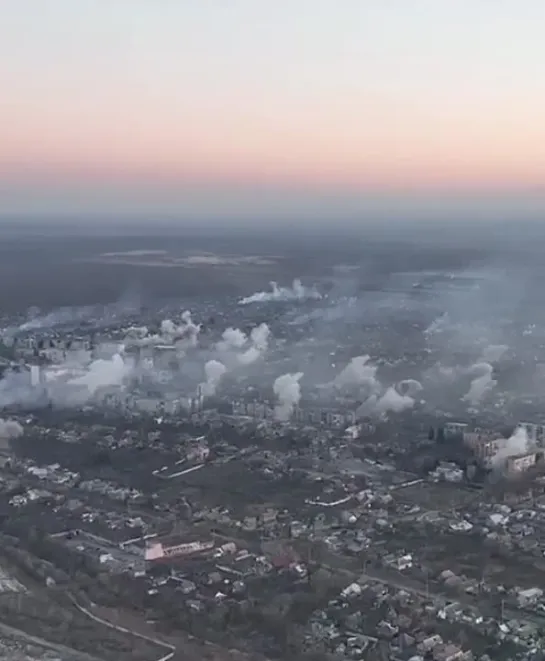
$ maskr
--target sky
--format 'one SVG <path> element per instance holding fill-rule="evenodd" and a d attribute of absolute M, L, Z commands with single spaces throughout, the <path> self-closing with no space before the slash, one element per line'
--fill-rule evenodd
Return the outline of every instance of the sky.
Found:
<path fill-rule="evenodd" d="M 539 0 L 13 0 L 0 1 L 0 216 L 157 215 L 195 219 L 246 217 L 256 221 L 280 217 L 328 218 L 346 216 L 356 220 L 376 213 L 440 215 L 444 211 L 493 217 L 506 212 L 545 218 L 545 1 Z"/>

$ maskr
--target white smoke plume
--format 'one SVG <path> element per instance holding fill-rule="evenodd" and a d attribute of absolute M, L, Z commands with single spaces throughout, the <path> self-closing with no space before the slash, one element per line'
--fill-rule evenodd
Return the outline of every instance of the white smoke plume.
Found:
<path fill-rule="evenodd" d="M 401 394 L 393 387 L 389 387 L 377 401 L 375 409 L 377 414 L 381 415 L 385 415 L 390 412 L 398 413 L 414 407 L 415 401 L 411 396 Z"/>
<path fill-rule="evenodd" d="M 206 381 L 201 384 L 201 391 L 203 396 L 212 396 L 215 394 L 218 387 L 223 376 L 227 370 L 224 364 L 214 359 L 207 362 L 204 368 Z"/>
<path fill-rule="evenodd" d="M 269 338 L 270 334 L 270 330 L 267 324 L 263 323 L 251 330 L 250 337 L 251 346 L 242 353 L 238 355 L 238 359 L 241 364 L 246 365 L 252 364 L 257 360 L 267 351 Z"/>
<path fill-rule="evenodd" d="M 323 297 L 315 287 L 305 287 L 299 279 L 294 279 L 291 287 L 281 287 L 275 282 L 271 282 L 271 290 L 258 292 L 239 301 L 240 305 L 245 305 L 254 303 L 298 301 L 309 300 L 319 300 Z"/>
<path fill-rule="evenodd" d="M 244 352 L 237 357 L 238 361 L 243 365 L 249 365 L 255 362 L 259 358 L 261 354 L 256 347 L 252 346 Z"/>
<path fill-rule="evenodd" d="M 398 413 L 411 408 L 415 405 L 415 397 L 423 388 L 421 383 L 414 379 L 408 379 L 401 381 L 398 385 L 399 390 L 392 386 L 385 389 L 377 378 L 377 367 L 369 363 L 370 357 L 366 355 L 353 357 L 348 364 L 338 375 L 331 384 L 338 388 L 352 387 L 363 388 L 367 391 L 367 397 L 357 412 L 357 416 L 368 416 L 373 415 L 384 416 L 391 412 Z"/>
<path fill-rule="evenodd" d="M 174 344 L 180 349 L 186 349 L 198 346 L 198 336 L 201 329 L 201 325 L 195 323 L 192 319 L 191 312 L 186 311 L 181 314 L 181 322 L 179 325 L 170 319 L 166 319 L 161 322 L 159 333 L 153 334 L 149 334 L 147 327 L 132 327 L 127 330 L 125 339 L 128 345 L 144 346 L 152 346 L 162 344 Z"/>
<path fill-rule="evenodd" d="M 198 342 L 198 335 L 201 329 L 200 325 L 193 322 L 190 311 L 184 311 L 181 316 L 181 323 L 178 325 L 171 320 L 164 320 L 161 324 L 161 334 L 164 339 L 172 343 L 178 343 L 183 342 L 190 347 L 195 347 Z"/>
<path fill-rule="evenodd" d="M 68 385 L 79 386 L 84 386 L 92 397 L 99 389 L 107 387 L 121 387 L 133 368 L 133 364 L 124 358 L 120 353 L 116 353 L 110 360 L 100 359 L 93 361 L 83 375 L 72 379 L 68 383 Z"/>
<path fill-rule="evenodd" d="M 30 371 L 26 370 L 19 371 L 11 370 L 5 373 L 0 383 L 0 406 L 20 406 L 29 407 L 44 405 L 49 402 L 59 407 L 68 407 L 84 405 L 94 399 L 101 390 L 111 388 L 122 390 L 127 380 L 132 374 L 135 367 L 133 359 L 122 354 L 122 348 L 118 346 L 118 351 L 108 358 L 102 358 L 89 362 L 77 362 L 69 358 L 64 363 L 41 367 L 41 377 L 38 383 L 33 382 Z"/>
<path fill-rule="evenodd" d="M 366 386 L 372 391 L 378 390 L 379 385 L 376 377 L 377 371 L 377 367 L 373 365 L 369 364 L 370 356 L 366 355 L 353 357 L 348 364 L 338 375 L 331 384 L 339 388 L 350 387 L 357 387 Z"/>
<path fill-rule="evenodd" d="M 15 420 L 7 419 L 0 418 L 0 439 L 10 439 L 17 438 L 23 434 L 24 430 L 21 424 Z"/>
<path fill-rule="evenodd" d="M 266 323 L 261 323 L 260 325 L 253 328 L 249 337 L 239 329 L 231 327 L 226 329 L 222 334 L 222 338 L 216 346 L 217 350 L 228 360 L 230 356 L 242 365 L 250 365 L 260 358 L 267 351 L 270 333 L 270 329 Z"/>
<path fill-rule="evenodd" d="M 497 385 L 497 381 L 493 379 L 493 367 L 490 363 L 484 362 L 474 364 L 467 372 L 473 376 L 468 392 L 464 395 L 463 400 L 469 402 L 472 406 L 476 406 L 481 403 L 485 396 Z"/>
<path fill-rule="evenodd" d="M 303 376 L 303 372 L 297 373 L 288 373 L 278 377 L 274 382 L 273 387 L 273 391 L 277 398 L 277 404 L 275 408 L 275 416 L 278 420 L 285 421 L 289 420 L 295 408 L 299 402 L 301 397 L 301 389 L 299 381 Z"/>
<path fill-rule="evenodd" d="M 426 389 L 428 394 L 432 388 L 437 392 L 443 390 L 447 392 L 451 388 L 457 387 L 470 377 L 470 387 L 462 398 L 462 402 L 468 402 L 473 408 L 481 404 L 485 397 L 491 393 L 498 382 L 493 378 L 494 368 L 491 362 L 481 360 L 469 366 L 446 366 L 439 363 L 425 372 Z M 495 347 L 488 352 L 483 351 L 483 356 L 486 352 L 490 358 L 500 356 L 500 349 Z"/>
<path fill-rule="evenodd" d="M 526 431 L 523 427 L 517 427 L 512 434 L 504 443 L 497 453 L 492 458 L 491 463 L 494 468 L 503 468 L 506 460 L 510 457 L 525 454 L 531 451 L 531 443 Z"/>
<path fill-rule="evenodd" d="M 406 410 L 413 408 L 415 404 L 414 398 L 406 394 L 402 395 L 393 387 L 388 387 L 382 395 L 374 394 L 369 397 L 358 409 L 356 413 L 358 417 L 365 416 L 375 416 L 384 417 L 389 413 L 400 413 Z"/>
<path fill-rule="evenodd" d="M 229 327 L 223 333 L 220 341 L 217 346 L 218 350 L 224 352 L 243 348 L 248 339 L 244 332 L 237 328 Z"/>
<path fill-rule="evenodd" d="M 270 334 L 270 329 L 266 323 L 261 323 L 260 325 L 252 329 L 250 336 L 251 341 L 256 348 L 261 352 L 267 351 L 268 346 L 268 342 Z"/>

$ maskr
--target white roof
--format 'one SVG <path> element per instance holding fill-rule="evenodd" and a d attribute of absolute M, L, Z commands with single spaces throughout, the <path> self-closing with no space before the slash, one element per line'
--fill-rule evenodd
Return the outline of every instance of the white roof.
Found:
<path fill-rule="evenodd" d="M 539 588 L 535 587 L 524 590 L 519 591 L 519 596 L 528 597 L 540 596 L 543 594 L 543 590 Z"/>

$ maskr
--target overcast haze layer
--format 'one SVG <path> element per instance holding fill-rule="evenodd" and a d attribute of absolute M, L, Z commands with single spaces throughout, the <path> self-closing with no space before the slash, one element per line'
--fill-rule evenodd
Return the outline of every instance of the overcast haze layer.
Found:
<path fill-rule="evenodd" d="M 137 0 L 20 0 L 0 4 L 0 214 L 4 216 L 150 214 L 196 219 L 245 217 L 258 221 L 297 215 L 306 219 L 345 216 L 353 221 L 373 214 L 446 216 L 475 213 L 477 218 L 505 215 L 539 218 L 545 207 L 545 42 L 542 36 L 545 19 L 544 1 L 434 0 L 245 0 L 188 2 Z"/>

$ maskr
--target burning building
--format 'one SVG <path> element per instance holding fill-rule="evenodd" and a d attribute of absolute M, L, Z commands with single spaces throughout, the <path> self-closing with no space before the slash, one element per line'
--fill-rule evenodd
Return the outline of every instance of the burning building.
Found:
<path fill-rule="evenodd" d="M 483 463 L 490 461 L 500 450 L 505 442 L 505 439 L 499 434 L 495 432 L 481 431 L 463 431 L 463 438 L 464 444 L 468 446 L 473 452 L 478 460 Z"/>

